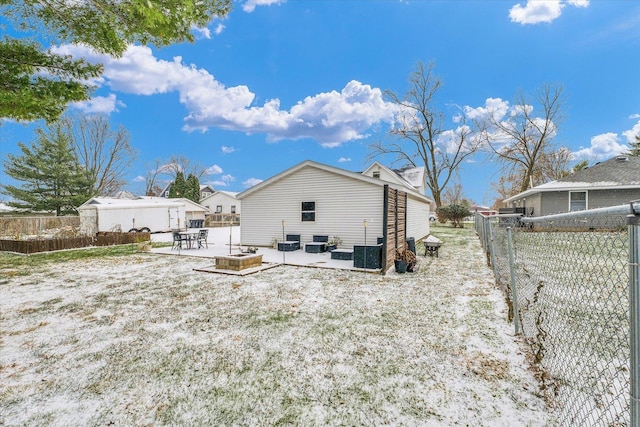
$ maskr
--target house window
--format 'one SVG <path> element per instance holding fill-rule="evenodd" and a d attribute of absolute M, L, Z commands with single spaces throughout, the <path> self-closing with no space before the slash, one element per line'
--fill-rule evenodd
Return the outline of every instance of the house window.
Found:
<path fill-rule="evenodd" d="M 302 202 L 301 215 L 301 219 L 303 222 L 308 221 L 315 221 L 315 202 Z"/>
<path fill-rule="evenodd" d="M 216 213 L 222 213 L 222 205 L 217 205 L 216 208 Z"/>
<path fill-rule="evenodd" d="M 236 213 L 236 207 L 235 205 L 231 205 L 231 213 L 234 214 Z"/>
<path fill-rule="evenodd" d="M 581 191 L 579 192 L 569 192 L 569 199 L 570 203 L 569 208 L 570 211 L 578 211 L 587 209 L 587 191 Z"/>
<path fill-rule="evenodd" d="M 201 195 L 201 199 L 203 199 L 209 196 L 211 193 L 207 191 L 203 191 Z"/>
<path fill-rule="evenodd" d="M 378 171 L 374 171 L 373 174 L 373 178 L 378 178 L 379 180 L 380 176 L 380 172 Z"/>

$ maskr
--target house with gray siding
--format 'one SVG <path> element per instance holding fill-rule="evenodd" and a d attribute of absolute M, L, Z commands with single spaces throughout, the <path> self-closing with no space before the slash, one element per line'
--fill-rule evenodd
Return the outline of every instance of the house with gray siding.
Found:
<path fill-rule="evenodd" d="M 640 157 L 620 155 L 577 172 L 561 179 L 537 186 L 504 200 L 506 207 L 511 208 L 524 208 L 527 215 L 532 216 L 542 216 L 561 213 L 622 205 L 634 200 L 640 200 Z"/>
<path fill-rule="evenodd" d="M 241 244 L 249 246 L 270 246 L 274 240 L 284 240 L 287 234 L 301 235 L 301 242 L 311 242 L 314 235 L 338 236 L 342 241 L 341 247 L 349 248 L 358 245 L 366 244 L 375 244 L 377 239 L 384 236 L 385 202 L 385 187 L 407 193 L 406 236 L 420 239 L 429 235 L 429 209 L 432 201 L 404 180 L 385 180 L 383 176 L 375 177 L 311 161 L 304 161 L 237 195 L 242 205 Z"/>

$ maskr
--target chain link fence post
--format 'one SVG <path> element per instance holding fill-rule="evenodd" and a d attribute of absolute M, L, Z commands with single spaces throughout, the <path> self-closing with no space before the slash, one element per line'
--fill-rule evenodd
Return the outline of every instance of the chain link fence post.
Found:
<path fill-rule="evenodd" d="M 512 227 L 508 227 L 507 229 L 508 251 L 509 255 L 510 275 L 510 284 L 513 307 L 514 322 L 515 330 L 515 334 L 518 335 L 521 333 L 521 329 L 519 312 L 516 280 L 515 265 L 515 260 L 513 244 L 513 232 Z"/>
<path fill-rule="evenodd" d="M 629 241 L 629 293 L 630 315 L 630 425 L 634 427 L 640 426 L 640 265 L 640 211 L 634 210 L 634 202 L 631 202 L 631 214 L 627 216 L 627 220 Z"/>
<path fill-rule="evenodd" d="M 488 236 L 490 255 L 490 260 L 492 268 L 497 281 L 499 276 L 496 257 L 495 252 L 495 245 L 493 231 L 493 226 L 491 222 L 491 217 L 487 218 L 488 230 Z M 504 286 L 501 287 L 504 293 Z"/>

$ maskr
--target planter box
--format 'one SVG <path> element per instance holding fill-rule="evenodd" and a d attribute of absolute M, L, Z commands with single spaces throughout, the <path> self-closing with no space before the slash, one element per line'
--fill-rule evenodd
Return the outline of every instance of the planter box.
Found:
<path fill-rule="evenodd" d="M 334 249 L 331 253 L 331 259 L 340 260 L 352 260 L 353 258 L 353 250 L 347 249 Z"/>
<path fill-rule="evenodd" d="M 299 249 L 299 241 L 284 241 L 282 242 L 278 242 L 278 251 L 283 251 L 285 252 L 290 251 L 294 251 Z"/>
<path fill-rule="evenodd" d="M 323 242 L 313 242 L 311 243 L 306 243 L 305 246 L 305 252 L 310 253 L 319 253 L 326 252 L 327 244 Z"/>

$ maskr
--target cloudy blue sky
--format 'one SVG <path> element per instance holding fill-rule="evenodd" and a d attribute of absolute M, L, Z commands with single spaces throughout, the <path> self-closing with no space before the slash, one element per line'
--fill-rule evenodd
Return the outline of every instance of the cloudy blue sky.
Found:
<path fill-rule="evenodd" d="M 564 86 L 564 117 L 555 139 L 557 145 L 570 148 L 577 160 L 601 161 L 620 153 L 640 130 L 640 2 L 627 0 L 448 0 L 237 0 L 230 15 L 196 31 L 197 42 L 163 48 L 131 46 L 121 59 L 105 58 L 79 46 L 57 46 L 57 50 L 105 63 L 105 72 L 91 101 L 73 106 L 77 111 L 108 113 L 113 123 L 127 127 L 138 154 L 137 164 L 127 177 L 130 190 L 141 192 L 145 184 L 140 181 L 149 167 L 174 155 L 183 155 L 208 168 L 202 180 L 221 190 L 241 191 L 304 160 L 309 159 L 354 171 L 363 170 L 370 143 L 384 137 L 393 119 L 393 109 L 382 94 L 386 89 L 401 94 L 408 89 L 407 79 L 418 61 L 431 62 L 444 84 L 436 100 L 452 131 L 457 127 L 455 119 L 461 111 L 478 112 L 492 104 L 507 112 L 517 92 L 532 93 L 546 83 Z M 495 165 L 479 155 L 464 164 L 459 177 L 466 197 L 490 205 L 495 195 L 490 184 L 498 180 Z M 18 141 L 31 142 L 33 127 L 4 121 L 0 129 L 0 157 L 16 151 Z M 1 172 L 0 183 L 9 179 Z"/>

